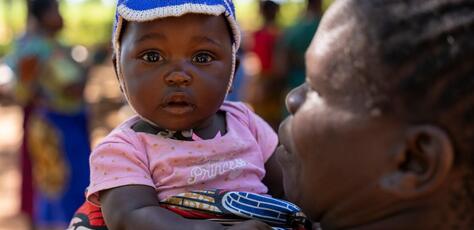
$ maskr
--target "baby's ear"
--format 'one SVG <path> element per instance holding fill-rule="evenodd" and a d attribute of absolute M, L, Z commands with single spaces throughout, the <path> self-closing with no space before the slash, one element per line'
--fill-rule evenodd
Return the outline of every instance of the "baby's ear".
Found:
<path fill-rule="evenodd" d="M 234 75 L 236 74 L 239 68 L 241 63 L 241 59 L 240 56 L 237 55 L 236 58 L 235 68 L 234 71 Z"/>
<path fill-rule="evenodd" d="M 117 65 L 117 59 L 115 51 L 112 55 L 112 61 L 113 65 L 114 69 L 113 67 L 116 76 L 118 79 L 118 75 L 116 67 Z"/>
<path fill-rule="evenodd" d="M 241 62 L 240 56 L 236 56 L 236 61 L 234 69 L 234 81 L 235 79 L 235 78 L 237 74 L 237 72 L 240 66 Z M 229 89 L 229 92 L 227 93 L 232 93 L 233 91 L 233 86 L 234 88 L 233 84 L 232 84 Z"/>
<path fill-rule="evenodd" d="M 122 93 L 124 93 L 124 91 L 122 87 L 122 84 L 120 83 L 120 79 L 118 75 L 117 66 L 117 57 L 115 51 L 112 55 L 112 59 L 113 67 L 115 74 L 116 77 L 118 82 L 119 82 L 119 86 Z"/>
<path fill-rule="evenodd" d="M 445 182 L 453 166 L 454 152 L 452 141 L 445 131 L 434 125 L 423 125 L 419 126 L 410 127 L 405 134 L 403 141 L 399 144 L 398 149 L 393 158 L 392 171 L 385 175 L 380 181 L 382 189 L 401 198 L 413 198 L 425 195 L 434 191 Z"/>

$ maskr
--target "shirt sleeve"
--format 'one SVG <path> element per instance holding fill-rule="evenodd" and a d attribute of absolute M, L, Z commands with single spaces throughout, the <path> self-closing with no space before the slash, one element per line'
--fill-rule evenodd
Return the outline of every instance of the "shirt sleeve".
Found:
<path fill-rule="evenodd" d="M 124 132 L 116 132 L 107 137 L 92 153 L 90 159 L 90 166 L 91 170 L 90 179 L 91 181 L 87 193 L 87 200 L 100 207 L 100 202 L 98 194 L 101 191 L 125 185 L 144 185 L 156 188 L 150 173 L 148 158 L 144 149 L 140 149 L 139 142 L 131 136 Z"/>
<path fill-rule="evenodd" d="M 247 108 L 247 112 L 249 117 L 249 127 L 255 138 L 261 150 L 263 157 L 264 163 L 271 157 L 275 150 L 278 144 L 278 137 L 276 133 L 269 124 L 256 114 L 248 109 Z"/>

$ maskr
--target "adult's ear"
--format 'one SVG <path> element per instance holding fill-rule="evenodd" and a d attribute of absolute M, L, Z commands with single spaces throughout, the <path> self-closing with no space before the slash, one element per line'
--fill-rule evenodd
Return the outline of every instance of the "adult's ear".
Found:
<path fill-rule="evenodd" d="M 395 154 L 393 161 L 394 164 L 393 171 L 385 175 L 381 180 L 381 188 L 401 198 L 411 198 L 421 196 L 434 191 L 445 181 L 448 176 L 453 165 L 454 155 L 453 143 L 445 131 L 438 127 L 433 125 L 423 125 L 421 126 L 415 126 L 408 129 L 403 140 Z"/>

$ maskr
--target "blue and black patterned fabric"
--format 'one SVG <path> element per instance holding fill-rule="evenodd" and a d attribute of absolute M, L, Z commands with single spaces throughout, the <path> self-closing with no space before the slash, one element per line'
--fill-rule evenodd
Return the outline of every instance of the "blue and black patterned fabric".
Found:
<path fill-rule="evenodd" d="M 302 213 L 301 209 L 294 204 L 290 202 L 263 195 L 247 192 L 243 192 L 216 190 L 200 190 L 182 193 L 169 198 L 161 202 L 161 206 L 169 209 L 185 217 L 190 218 L 206 219 L 218 222 L 225 225 L 230 225 L 251 219 L 263 221 L 277 229 L 311 229 L 311 221 Z"/>
<path fill-rule="evenodd" d="M 252 219 L 262 221 L 272 226 L 274 230 L 308 230 L 312 229 L 312 222 L 302 213 L 300 208 L 290 202 L 254 193 L 217 190 L 199 190 L 182 193 L 164 200 L 160 202 L 160 206 L 189 219 L 203 219 L 216 222 L 226 226 L 230 226 Z M 87 201 L 77 212 L 70 225 L 69 230 L 87 229 L 90 230 L 107 230 L 101 211 L 100 207 L 95 206 Z"/>

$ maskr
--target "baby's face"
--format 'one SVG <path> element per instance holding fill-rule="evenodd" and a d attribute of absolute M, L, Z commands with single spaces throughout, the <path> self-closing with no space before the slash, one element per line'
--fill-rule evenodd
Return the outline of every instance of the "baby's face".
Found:
<path fill-rule="evenodd" d="M 163 128 L 178 130 L 193 128 L 210 118 L 218 110 L 224 99 L 229 82 L 232 68 L 232 47 L 230 34 L 224 16 L 212 16 L 196 14 L 189 14 L 179 17 L 170 17 L 142 23 L 128 22 L 121 42 L 121 50 L 120 63 L 130 102 L 138 113 Z"/>
<path fill-rule="evenodd" d="M 348 68 L 337 68 L 350 62 L 351 56 L 343 57 L 339 56 L 348 48 L 349 40 L 354 38 L 354 29 L 358 22 L 352 18 L 335 23 L 332 18 L 340 19 L 345 11 L 340 8 L 332 8 L 324 17 L 313 42 L 307 52 L 306 59 L 307 82 L 288 94 L 286 102 L 291 115 L 281 124 L 279 132 L 281 145 L 277 152 L 283 171 L 285 193 L 290 200 L 298 204 L 312 219 L 328 222 L 352 215 L 370 206 L 371 198 L 380 195 L 378 183 L 380 177 L 387 169 L 389 160 L 387 156 L 399 136 L 397 122 L 388 121 L 379 117 L 372 117 L 359 110 L 366 106 L 360 102 L 358 90 L 355 86 L 357 81 Z"/>

